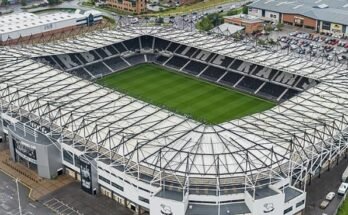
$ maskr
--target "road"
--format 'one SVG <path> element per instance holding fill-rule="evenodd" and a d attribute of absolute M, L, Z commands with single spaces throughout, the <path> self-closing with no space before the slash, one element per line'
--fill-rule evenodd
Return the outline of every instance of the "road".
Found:
<path fill-rule="evenodd" d="M 345 159 L 340 162 L 338 166 L 336 166 L 329 171 L 322 173 L 320 178 L 316 178 L 312 180 L 311 184 L 307 188 L 307 197 L 305 213 L 307 215 L 320 215 L 323 213 L 330 215 L 334 215 L 335 212 L 342 198 L 341 196 L 337 196 L 337 191 L 341 183 L 341 177 L 343 172 L 348 164 L 348 159 Z M 335 191 L 336 196 L 330 203 L 328 207 L 324 210 L 320 209 L 319 206 L 322 200 L 324 200 L 327 193 Z"/>
<path fill-rule="evenodd" d="M 188 13 L 183 15 L 176 15 L 172 20 L 173 26 L 177 28 L 186 30 L 195 31 L 195 25 L 198 20 L 198 17 L 208 14 L 218 12 L 222 10 L 227 11 L 233 8 L 237 8 L 246 3 L 251 1 L 241 1 L 237 2 L 233 2 L 227 3 L 217 6 L 205 9 L 200 11 Z M 65 1 L 61 4 L 51 7 L 43 7 L 26 10 L 29 12 L 34 12 L 46 9 L 53 8 L 73 8 L 77 9 L 88 10 L 93 9 L 100 10 L 104 16 L 111 18 L 116 20 L 116 22 L 120 22 L 124 25 L 131 25 L 131 17 L 125 16 L 120 16 L 105 10 L 99 9 L 96 7 L 92 7 L 82 6 L 82 0 L 72 0 L 70 1 Z M 0 8 L 0 11 L 4 11 L 10 9 L 16 12 L 22 12 L 21 5 L 12 5 Z M 140 23 L 147 22 L 154 22 L 155 17 L 145 20 L 145 18 L 140 16 L 139 21 Z M 168 23 L 170 19 L 168 15 L 167 17 L 163 17 L 165 23 Z M 38 3 L 42 1 L 36 1 L 33 3 Z"/>
<path fill-rule="evenodd" d="M 15 181 L 4 173 L 0 171 L 0 215 L 16 215 L 20 214 L 19 209 L 18 199 L 16 185 Z M 35 202 L 28 198 L 29 190 L 28 188 L 24 186 L 19 183 L 19 193 L 22 210 L 22 215 L 53 215 L 54 213 L 49 209 L 42 205 L 41 203 Z"/>

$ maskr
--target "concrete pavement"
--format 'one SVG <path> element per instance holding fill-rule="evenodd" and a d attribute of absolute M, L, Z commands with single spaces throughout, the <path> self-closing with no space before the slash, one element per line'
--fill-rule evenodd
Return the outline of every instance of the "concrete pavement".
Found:
<path fill-rule="evenodd" d="M 37 200 L 42 197 L 58 189 L 67 185 L 68 184 L 73 182 L 72 178 L 66 175 L 60 176 L 53 180 L 49 180 L 41 178 L 37 176 L 36 172 L 27 168 L 20 163 L 14 162 L 10 159 L 9 152 L 8 150 L 0 150 L 0 169 L 7 174 L 14 178 L 18 178 L 21 182 L 32 189 L 30 196 L 33 200 Z"/>
<path fill-rule="evenodd" d="M 81 186 L 79 182 L 74 182 L 40 199 L 41 202 L 45 202 L 43 203 L 49 205 L 53 202 L 57 201 L 57 200 L 67 205 L 82 214 L 87 215 L 97 215 L 95 214 L 102 215 L 131 215 L 134 213 L 127 208 L 113 200 L 105 196 L 101 195 L 94 196 L 87 193 L 82 190 L 80 186 Z"/>
<path fill-rule="evenodd" d="M 19 208 L 17 190 L 15 180 L 9 176 L 0 171 L 0 215 L 15 215 L 19 214 Z M 30 200 L 28 197 L 30 190 L 26 187 L 19 183 L 19 197 L 21 205 L 23 215 L 51 215 L 55 214 L 49 209 L 42 205 L 41 203 Z"/>

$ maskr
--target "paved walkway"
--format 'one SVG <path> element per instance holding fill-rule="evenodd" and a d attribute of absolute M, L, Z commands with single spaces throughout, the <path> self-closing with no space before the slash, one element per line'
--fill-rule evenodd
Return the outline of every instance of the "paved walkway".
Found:
<path fill-rule="evenodd" d="M 57 190 L 73 182 L 73 179 L 67 175 L 60 176 L 53 180 L 49 180 L 38 177 L 36 172 L 31 170 L 19 163 L 13 162 L 10 158 L 10 154 L 9 150 L 0 150 L 0 170 L 13 177 L 14 178 L 18 178 L 20 181 L 22 183 L 29 187 L 31 190 L 29 197 L 34 200 L 37 200 L 44 196 L 48 195 L 48 194 Z"/>

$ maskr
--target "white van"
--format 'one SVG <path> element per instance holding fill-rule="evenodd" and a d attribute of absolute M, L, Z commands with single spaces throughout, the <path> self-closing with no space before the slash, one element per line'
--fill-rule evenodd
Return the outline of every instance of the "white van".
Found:
<path fill-rule="evenodd" d="M 342 176 L 342 182 L 346 182 L 346 181 L 348 178 L 348 166 L 343 173 Z"/>
<path fill-rule="evenodd" d="M 338 194 L 343 195 L 345 195 L 347 191 L 348 187 L 348 183 L 343 183 L 345 182 L 341 183 L 341 184 L 338 190 Z"/>

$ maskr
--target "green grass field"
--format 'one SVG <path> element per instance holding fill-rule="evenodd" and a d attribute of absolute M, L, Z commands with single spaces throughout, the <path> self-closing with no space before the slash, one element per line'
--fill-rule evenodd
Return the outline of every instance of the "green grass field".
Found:
<path fill-rule="evenodd" d="M 346 200 L 348 199 L 344 200 L 343 204 L 341 206 L 338 211 L 337 215 L 348 215 L 348 200 Z"/>
<path fill-rule="evenodd" d="M 115 73 L 98 80 L 97 83 L 124 93 L 152 104 L 163 107 L 167 109 L 183 115 L 187 115 L 198 121 L 204 122 L 210 124 L 216 124 L 238 118 L 268 109 L 276 105 L 272 102 L 264 100 L 213 84 L 182 74 L 177 73 L 156 65 L 148 64 L 143 64 L 128 69 L 121 72 Z"/>

